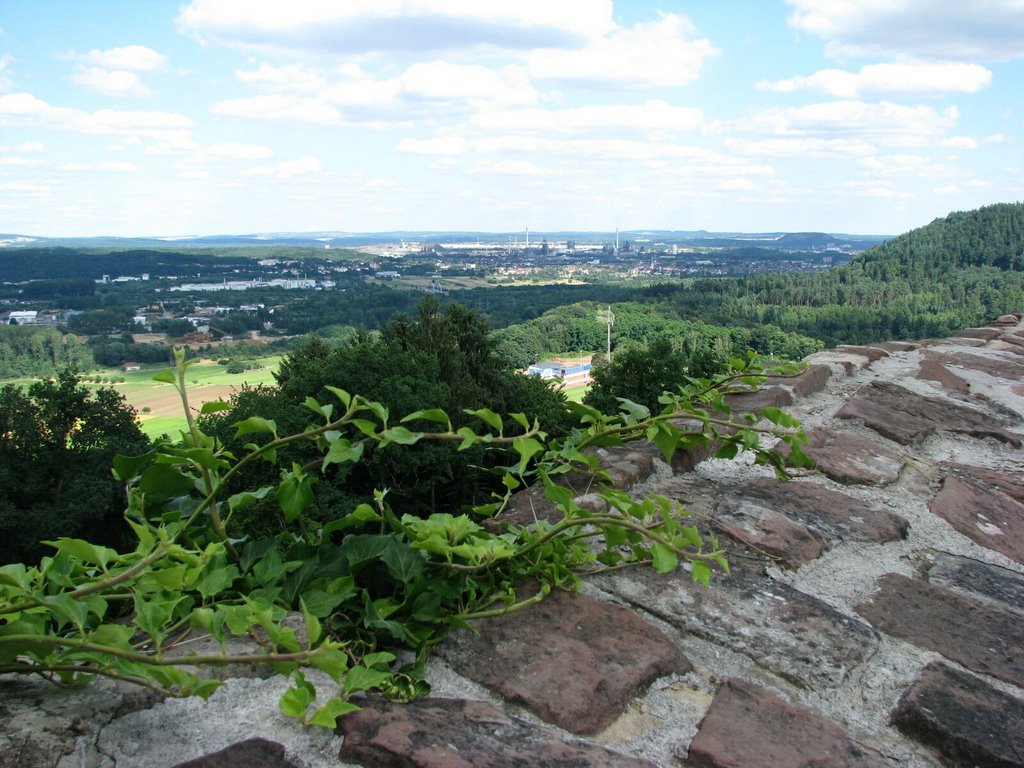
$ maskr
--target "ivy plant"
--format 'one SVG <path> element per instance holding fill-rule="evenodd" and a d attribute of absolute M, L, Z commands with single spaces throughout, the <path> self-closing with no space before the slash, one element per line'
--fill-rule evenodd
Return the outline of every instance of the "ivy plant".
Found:
<path fill-rule="evenodd" d="M 116 458 L 112 471 L 127 489 L 126 521 L 138 539 L 134 550 L 120 552 L 71 537 L 52 541 L 53 552 L 34 565 L 16 563 L 0 567 L 0 673 L 31 673 L 68 686 L 97 675 L 133 682 L 174 696 L 208 696 L 221 682 L 202 673 L 202 668 L 237 664 L 270 665 L 293 681 L 279 703 L 284 714 L 312 724 L 333 727 L 338 717 L 357 708 L 353 695 L 372 690 L 394 700 L 410 700 L 428 691 L 422 668 L 428 654 L 452 627 L 470 627 L 475 619 L 511 613 L 543 599 L 553 589 L 574 589 L 583 575 L 630 566 L 649 566 L 662 573 L 684 567 L 706 588 L 715 568 L 729 572 L 724 549 L 710 531 L 701 532 L 677 502 L 656 495 L 638 499 L 612 487 L 595 450 L 645 439 L 656 444 L 668 462 L 677 451 L 711 443 L 725 459 L 746 450 L 784 475 L 781 454 L 761 444 L 766 435 L 788 443 L 788 461 L 801 463 L 804 437 L 795 419 L 776 409 L 764 408 L 757 414 L 733 414 L 726 396 L 759 387 L 768 376 L 755 356 L 734 360 L 729 372 L 711 379 L 694 379 L 661 399 L 660 413 L 624 400 L 617 415 L 573 404 L 580 425 L 567 437 L 551 439 L 523 414 L 501 415 L 484 408 L 467 412 L 478 424 L 454 429 L 446 412 L 427 408 L 394 420 L 383 405 L 332 387 L 333 402 L 306 401 L 312 424 L 299 434 L 280 435 L 274 421 L 254 416 L 233 426 L 247 441 L 242 455 L 234 455 L 198 428 L 188 403 L 187 362 L 179 350 L 175 367 L 153 377 L 177 388 L 189 423 L 178 441 L 159 441 L 143 456 Z M 302 523 L 320 473 L 332 466 L 359 462 L 368 448 L 411 445 L 423 441 L 450 441 L 502 452 L 508 461 L 499 468 L 504 492 L 471 513 L 440 513 L 421 519 L 391 508 L 384 488 L 374 498 L 314 530 Z M 261 461 L 277 466 L 279 449 L 298 440 L 316 445 L 319 458 L 313 464 L 280 466 L 278 483 L 229 495 L 223 490 L 248 465 Z M 276 537 L 248 540 L 228 536 L 230 518 L 247 504 L 275 498 L 288 528 Z M 498 519 L 514 493 L 535 482 L 558 511 L 557 519 L 505 526 L 483 524 L 488 516 Z M 593 477 L 601 511 L 581 506 L 561 476 L 582 470 Z M 181 651 L 183 639 L 199 634 L 217 639 L 222 650 L 205 656 Z M 324 671 L 337 685 L 331 692 L 318 692 L 303 671 L 311 667 Z M 229 640 L 240 635 L 256 639 L 259 651 L 230 653 Z M 541 586 L 527 597 L 519 588 L 529 579 Z M 202 413 L 227 408 L 225 403 L 207 403 Z M 774 367 L 771 375 L 788 375 L 793 371 Z"/>

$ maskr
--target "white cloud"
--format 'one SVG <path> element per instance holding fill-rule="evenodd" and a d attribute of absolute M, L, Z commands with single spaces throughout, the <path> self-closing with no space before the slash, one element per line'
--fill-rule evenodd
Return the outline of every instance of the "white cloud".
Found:
<path fill-rule="evenodd" d="M 858 165 L 865 170 L 865 176 L 876 179 L 936 178 L 950 175 L 950 168 L 935 162 L 932 158 L 920 155 L 904 154 L 894 154 L 864 158 L 858 161 Z"/>
<path fill-rule="evenodd" d="M 44 146 L 42 142 L 38 141 L 28 141 L 23 143 L 19 146 L 19 150 L 25 153 L 38 153 L 44 151 Z"/>
<path fill-rule="evenodd" d="M 147 72 L 159 69 L 166 65 L 167 57 L 154 50 L 142 45 L 130 45 L 122 47 L 100 50 L 94 49 L 77 57 L 81 62 L 101 68 L 112 70 L 124 70 L 136 72 Z"/>
<path fill-rule="evenodd" d="M 774 157 L 847 158 L 875 154 L 876 146 L 859 138 L 839 138 L 835 139 L 807 138 L 772 139 L 753 141 L 726 138 L 724 142 L 726 147 L 741 154 Z"/>
<path fill-rule="evenodd" d="M 295 0 L 286 4 L 273 0 L 251 0 L 242 4 L 234 0 L 194 0 L 181 10 L 176 20 L 180 29 L 206 42 L 246 47 L 352 54 L 380 51 L 404 53 L 481 47 L 507 49 L 579 45 L 614 28 L 611 0 L 519 0 L 515 3 L 491 3 L 472 0 Z"/>
<path fill-rule="evenodd" d="M 530 161 L 524 160 L 511 160 L 499 161 L 481 160 L 471 169 L 470 173 L 479 174 L 490 174 L 508 176 L 537 177 L 554 175 L 551 168 L 543 168 Z"/>
<path fill-rule="evenodd" d="M 629 28 L 620 28 L 580 49 L 537 48 L 529 57 L 529 72 L 535 78 L 600 88 L 612 86 L 625 87 L 654 87 L 686 85 L 696 79 L 705 60 L 718 53 L 709 40 L 698 36 L 695 27 L 688 19 L 674 14 L 666 14 L 656 21 L 639 23 Z"/>
<path fill-rule="evenodd" d="M 740 178 L 741 179 L 730 179 L 722 182 L 717 185 L 717 188 L 724 191 L 747 191 L 755 189 L 755 185 L 751 182 L 749 180 Z"/>
<path fill-rule="evenodd" d="M 957 136 L 944 139 L 940 141 L 940 145 L 947 148 L 973 150 L 979 148 L 979 143 L 975 140 L 969 137 L 961 136 Z"/>
<path fill-rule="evenodd" d="M 90 112 L 71 108 L 54 106 L 28 93 L 21 92 L 0 96 L 0 126 L 13 125 L 39 125 L 56 129 L 89 134 L 110 134 L 130 136 L 160 136 L 172 133 L 188 131 L 193 127 L 193 121 L 187 116 L 171 112 L 119 110 L 104 109 Z"/>
<path fill-rule="evenodd" d="M 12 56 L 8 52 L 0 56 L 0 91 L 5 91 L 13 87 L 13 81 L 10 76 L 10 66 L 13 60 Z"/>
<path fill-rule="evenodd" d="M 961 192 L 961 188 L 955 184 L 949 184 L 941 187 L 935 188 L 933 191 L 937 194 L 944 195 L 957 194 Z"/>
<path fill-rule="evenodd" d="M 289 179 L 297 177 L 315 175 L 323 171 L 319 158 L 312 156 L 307 156 L 293 160 L 280 162 L 272 166 L 257 167 L 245 171 L 243 175 L 254 176 L 268 176 L 280 179 Z"/>
<path fill-rule="evenodd" d="M 215 143 L 206 149 L 206 155 L 212 159 L 224 159 L 259 160 L 271 158 L 274 153 L 272 148 L 260 145 L 233 142 Z"/>
<path fill-rule="evenodd" d="M 827 41 L 826 53 L 836 57 L 876 55 L 965 60 L 1009 60 L 1024 56 L 1024 4 L 1017 0 L 843 0 L 786 0 L 795 9 L 788 22 L 796 28 Z"/>
<path fill-rule="evenodd" d="M 954 106 L 939 112 L 929 105 L 903 106 L 889 102 L 871 103 L 860 101 L 837 101 L 759 112 L 732 126 L 736 132 L 751 131 L 790 137 L 815 137 L 836 138 L 847 137 L 856 140 L 902 144 L 921 144 L 954 128 L 959 116 Z"/>
<path fill-rule="evenodd" d="M 396 147 L 396 151 L 404 153 L 446 156 L 453 156 L 463 154 L 469 150 L 469 143 L 462 137 L 440 137 L 432 139 L 421 139 L 403 138 Z"/>
<path fill-rule="evenodd" d="M 134 97 L 142 97 L 150 95 L 151 91 L 139 78 L 135 72 L 123 70 L 108 70 L 96 67 L 88 67 L 75 72 L 71 77 L 72 81 L 81 86 L 108 96 L 121 97 L 129 96 Z"/>
<path fill-rule="evenodd" d="M 101 171 L 123 173 L 130 173 L 139 171 L 139 167 L 132 163 L 116 161 L 107 161 L 109 162 L 87 163 L 67 163 L 59 166 L 59 170 L 75 172 L 87 172 Z"/>
<path fill-rule="evenodd" d="M 499 70 L 477 65 L 459 65 L 441 61 L 417 63 L 408 68 L 400 78 L 402 96 L 407 99 L 440 102 L 467 102 L 471 104 L 497 103 L 502 104 L 531 104 L 538 100 L 538 93 L 531 85 L 524 69 L 517 66 L 506 66 Z"/>
<path fill-rule="evenodd" d="M 255 70 L 236 70 L 235 75 L 239 80 L 247 85 L 268 90 L 281 91 L 321 91 L 327 87 L 327 81 L 322 75 L 297 65 L 273 66 L 263 61 Z"/>
<path fill-rule="evenodd" d="M 922 96 L 953 93 L 974 93 L 991 84 L 993 74 L 983 66 L 971 63 L 922 61 L 907 61 L 863 66 L 857 73 L 836 69 L 821 70 L 809 76 L 800 76 L 772 82 L 764 80 L 756 84 L 759 89 L 786 92 L 801 90 L 815 90 L 840 98 L 853 99 L 892 96 Z"/>
<path fill-rule="evenodd" d="M 695 108 L 674 106 L 662 100 L 653 100 L 644 104 L 636 105 L 626 104 L 559 109 L 532 109 L 509 111 L 481 111 L 472 118 L 474 126 L 487 130 L 523 131 L 547 134 L 568 134 L 572 135 L 594 131 L 649 132 L 653 130 L 664 131 L 690 131 L 699 128 L 705 119 L 702 110 Z"/>
<path fill-rule="evenodd" d="M 268 94 L 258 96 L 233 99 L 217 102 L 212 108 L 213 113 L 227 116 L 276 121 L 293 121 L 306 122 L 324 125 L 338 125 L 343 121 L 338 109 L 320 99 L 315 98 Z"/>

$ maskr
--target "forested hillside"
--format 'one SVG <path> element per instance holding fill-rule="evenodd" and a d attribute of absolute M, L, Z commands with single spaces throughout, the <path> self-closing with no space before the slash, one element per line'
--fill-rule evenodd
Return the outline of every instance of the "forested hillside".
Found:
<path fill-rule="evenodd" d="M 647 299 L 671 316 L 725 325 L 775 325 L 784 330 L 822 339 L 829 346 L 841 343 L 859 343 L 897 338 L 924 338 L 944 335 L 1024 306 L 1024 203 L 995 205 L 969 212 L 954 213 L 867 251 L 847 265 L 823 272 L 765 275 L 736 280 L 701 280 L 684 289 L 660 285 L 646 291 Z"/>

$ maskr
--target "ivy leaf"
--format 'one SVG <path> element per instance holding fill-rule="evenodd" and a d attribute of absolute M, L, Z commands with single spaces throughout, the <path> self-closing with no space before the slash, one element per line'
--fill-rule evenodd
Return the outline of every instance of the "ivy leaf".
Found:
<path fill-rule="evenodd" d="M 651 547 L 654 569 L 659 573 L 667 573 L 675 570 L 678 566 L 678 555 L 673 549 L 659 542 L 654 542 Z"/>
<path fill-rule="evenodd" d="M 143 473 L 139 480 L 139 489 L 153 502 L 159 503 L 186 494 L 195 487 L 195 478 L 182 472 L 167 464 L 154 464 Z"/>
<path fill-rule="evenodd" d="M 343 389 L 328 385 L 325 388 L 339 399 L 346 408 L 349 408 L 351 403 L 351 395 Z"/>
<path fill-rule="evenodd" d="M 176 372 L 172 369 L 168 368 L 160 371 L 151 377 L 152 380 L 161 383 L 165 383 L 173 385 L 177 383 L 177 379 Z"/>
<path fill-rule="evenodd" d="M 248 434 L 263 433 L 268 433 L 277 436 L 277 426 L 275 421 L 261 417 L 253 416 L 238 422 L 233 425 L 236 430 L 235 438 Z"/>
<path fill-rule="evenodd" d="M 280 699 L 279 706 L 284 715 L 304 722 L 309 705 L 315 700 L 315 689 L 305 678 L 301 671 L 294 672 L 295 684 L 287 689 Z"/>
<path fill-rule="evenodd" d="M 406 423 L 418 420 L 425 420 L 447 425 L 449 432 L 451 428 L 451 423 L 449 418 L 445 411 L 441 409 L 427 409 L 417 411 L 402 418 L 400 423 Z"/>
<path fill-rule="evenodd" d="M 321 471 L 322 471 L 332 464 L 355 463 L 361 458 L 364 450 L 364 442 L 358 442 L 354 445 L 347 439 L 340 438 L 331 442 L 330 447 L 322 462 Z"/>
<path fill-rule="evenodd" d="M 693 582 L 699 582 L 706 588 L 710 587 L 711 569 L 704 561 L 695 560 L 691 562 L 692 567 L 691 576 Z"/>
<path fill-rule="evenodd" d="M 63 538 L 56 541 L 46 541 L 42 543 L 54 546 L 57 550 L 85 563 L 99 565 L 105 572 L 107 564 L 117 555 L 114 550 L 79 539 L 71 538 Z"/>
<path fill-rule="evenodd" d="M 152 461 L 157 452 L 154 450 L 139 456 L 129 457 L 118 455 L 113 460 L 113 473 L 116 478 L 122 482 L 127 482 L 137 477 L 142 469 Z"/>
<path fill-rule="evenodd" d="M 361 708 L 349 701 L 345 701 L 339 698 L 332 698 L 323 705 L 309 721 L 310 724 L 333 729 L 337 727 L 337 719 L 352 712 L 359 711 Z"/>
<path fill-rule="evenodd" d="M 315 655 L 310 659 L 310 663 L 315 667 L 328 674 L 336 683 L 340 683 L 345 673 L 348 669 L 348 656 L 342 651 L 336 648 L 327 651 L 323 651 L 321 646 L 321 651 Z"/>
<path fill-rule="evenodd" d="M 518 471 L 520 475 L 524 473 L 529 462 L 533 457 L 544 450 L 543 446 L 539 441 L 532 437 L 528 438 L 518 437 L 513 440 L 513 449 L 518 453 L 520 458 L 518 467 Z"/>
<path fill-rule="evenodd" d="M 255 491 L 237 493 L 228 498 L 228 503 L 229 509 L 232 513 L 242 509 L 264 498 L 273 488 L 273 486 L 265 486 Z"/>
<path fill-rule="evenodd" d="M 474 410 L 468 409 L 464 410 L 466 414 L 473 416 L 483 421 L 500 435 L 503 433 L 503 426 L 501 416 L 490 410 L 485 408 Z"/>
<path fill-rule="evenodd" d="M 308 507 L 314 502 L 314 496 L 312 490 L 312 478 L 304 472 L 299 465 L 293 464 L 292 470 L 282 472 L 283 479 L 278 487 L 277 498 L 285 517 L 286 522 L 292 522 Z"/>
<path fill-rule="evenodd" d="M 382 439 L 382 443 L 395 443 L 401 445 L 413 445 L 421 439 L 423 433 L 414 433 L 402 426 L 385 429 L 381 434 Z"/>
<path fill-rule="evenodd" d="M 321 636 L 322 632 L 322 628 L 318 618 L 309 611 L 305 602 L 300 595 L 299 602 L 300 610 L 305 624 L 309 647 L 314 647 Z"/>
<path fill-rule="evenodd" d="M 658 422 L 656 433 L 653 439 L 655 444 L 661 452 L 666 462 L 671 464 L 672 457 L 678 446 L 682 434 L 678 427 L 665 421 Z"/>
<path fill-rule="evenodd" d="M 390 545 L 381 557 L 391 577 L 402 583 L 410 583 L 424 571 L 425 561 L 419 553 L 406 543 L 397 539 L 391 539 Z"/>
<path fill-rule="evenodd" d="M 349 670 L 345 678 L 345 695 L 349 696 L 357 692 L 370 690 L 378 687 L 392 676 L 390 672 L 371 669 L 364 666 L 356 666 Z"/>

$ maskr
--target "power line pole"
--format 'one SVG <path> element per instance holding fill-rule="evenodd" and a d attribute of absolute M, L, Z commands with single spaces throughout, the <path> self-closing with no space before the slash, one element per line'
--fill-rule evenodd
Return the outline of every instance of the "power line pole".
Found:
<path fill-rule="evenodd" d="M 614 322 L 614 315 L 609 305 L 608 310 L 602 310 L 598 312 L 598 320 L 605 323 L 607 327 L 607 361 L 611 363 L 611 329 Z"/>

